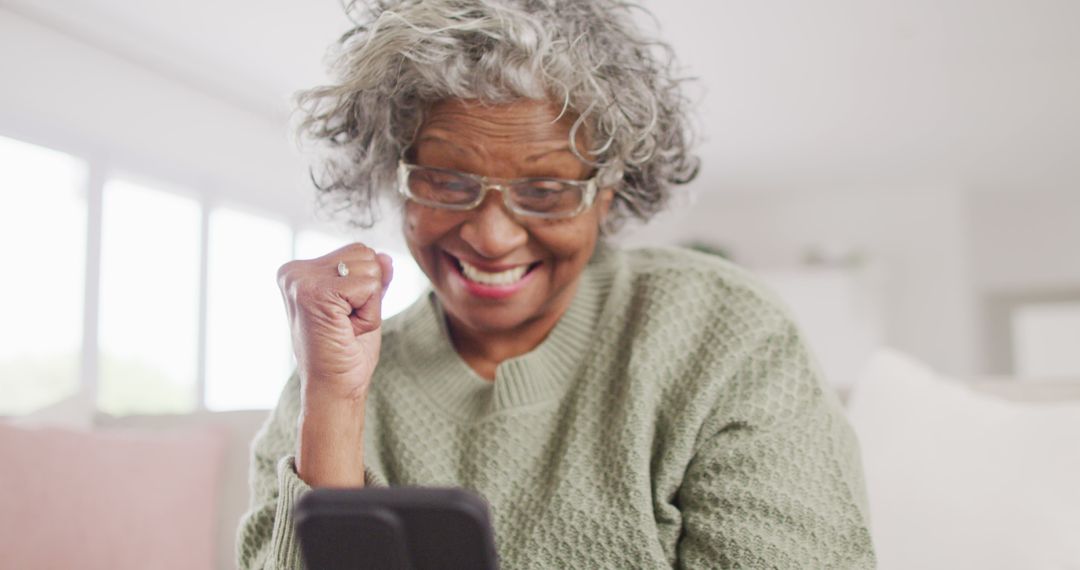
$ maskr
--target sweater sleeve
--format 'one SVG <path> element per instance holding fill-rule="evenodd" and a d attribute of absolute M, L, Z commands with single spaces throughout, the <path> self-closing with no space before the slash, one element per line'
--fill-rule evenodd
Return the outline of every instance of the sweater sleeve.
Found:
<path fill-rule="evenodd" d="M 871 568 L 875 565 L 866 512 L 864 488 L 857 442 L 835 399 L 824 385 L 793 324 L 785 323 L 784 330 L 759 341 L 728 378 L 721 398 L 700 432 L 696 449 L 676 497 L 683 517 L 683 531 L 677 547 L 679 568 Z"/>
<path fill-rule="evenodd" d="M 250 509 L 242 519 L 238 530 L 237 549 L 237 562 L 239 570 L 299 570 L 303 568 L 299 542 L 293 530 L 293 507 L 296 501 L 311 488 L 296 474 L 295 455 L 299 409 L 299 379 L 294 375 L 287 384 L 278 405 L 272 412 L 267 422 L 256 436 L 252 446 L 252 462 L 249 476 L 251 499 Z M 385 482 L 367 469 L 365 473 L 365 486 L 385 486 Z"/>
<path fill-rule="evenodd" d="M 296 473 L 294 456 L 296 444 L 296 432 L 299 413 L 299 379 L 294 375 L 287 383 L 278 404 L 263 427 L 256 436 L 252 446 L 252 461 L 249 476 L 251 502 L 249 511 L 241 520 L 237 542 L 238 567 L 242 570 L 289 570 L 301 568 L 299 545 L 292 530 L 292 505 L 309 488 Z"/>

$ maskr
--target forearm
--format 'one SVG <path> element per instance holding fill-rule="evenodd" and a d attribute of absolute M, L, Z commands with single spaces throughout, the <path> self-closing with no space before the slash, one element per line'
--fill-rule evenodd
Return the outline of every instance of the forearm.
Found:
<path fill-rule="evenodd" d="M 311 487 L 334 487 L 343 488 L 364 486 L 363 436 L 365 415 L 366 394 L 358 398 L 344 398 L 322 394 L 309 389 L 304 396 L 298 423 L 298 435 L 296 457 L 296 466 L 299 477 Z"/>

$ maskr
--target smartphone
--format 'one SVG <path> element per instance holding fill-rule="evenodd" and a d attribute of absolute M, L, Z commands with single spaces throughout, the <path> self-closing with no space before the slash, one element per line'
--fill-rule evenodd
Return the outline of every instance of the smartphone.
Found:
<path fill-rule="evenodd" d="M 487 504 L 481 497 L 461 489 L 393 487 L 353 489 L 315 489 L 299 498 L 294 509 L 294 522 L 306 568 L 310 570 L 428 570 L 457 569 L 497 570 L 497 557 Z"/>

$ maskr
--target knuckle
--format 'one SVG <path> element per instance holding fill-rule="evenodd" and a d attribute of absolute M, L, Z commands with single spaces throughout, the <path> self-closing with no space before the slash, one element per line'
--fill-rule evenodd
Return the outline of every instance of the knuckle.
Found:
<path fill-rule="evenodd" d="M 362 260 L 367 260 L 374 259 L 376 254 L 373 249 L 361 243 L 357 242 L 345 246 L 343 253 L 347 254 L 351 257 Z"/>
<path fill-rule="evenodd" d="M 381 269 L 377 263 L 373 262 L 366 262 L 357 265 L 355 272 L 357 275 L 365 278 L 378 280 L 381 276 Z"/>

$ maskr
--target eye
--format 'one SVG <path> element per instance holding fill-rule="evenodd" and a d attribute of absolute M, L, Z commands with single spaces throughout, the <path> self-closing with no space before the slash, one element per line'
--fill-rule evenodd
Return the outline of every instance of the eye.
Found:
<path fill-rule="evenodd" d="M 450 173 L 435 171 L 423 171 L 420 175 L 426 183 L 443 190 L 465 190 L 472 185 L 471 181 L 463 177 Z"/>
<path fill-rule="evenodd" d="M 513 188 L 514 198 L 520 206 L 526 209 L 538 212 L 555 212 L 570 211 L 576 208 L 581 196 L 579 189 L 575 187 L 556 180 L 533 180 L 517 185 Z"/>
<path fill-rule="evenodd" d="M 470 202 L 479 190 L 479 186 L 475 181 L 455 173 L 433 169 L 416 169 L 411 174 L 409 181 L 409 186 L 414 196 L 429 201 L 450 204 L 460 204 Z"/>
<path fill-rule="evenodd" d="M 516 192 L 519 197 L 524 198 L 546 199 L 565 191 L 564 187 L 559 183 L 551 181 L 534 181 L 517 187 Z"/>

